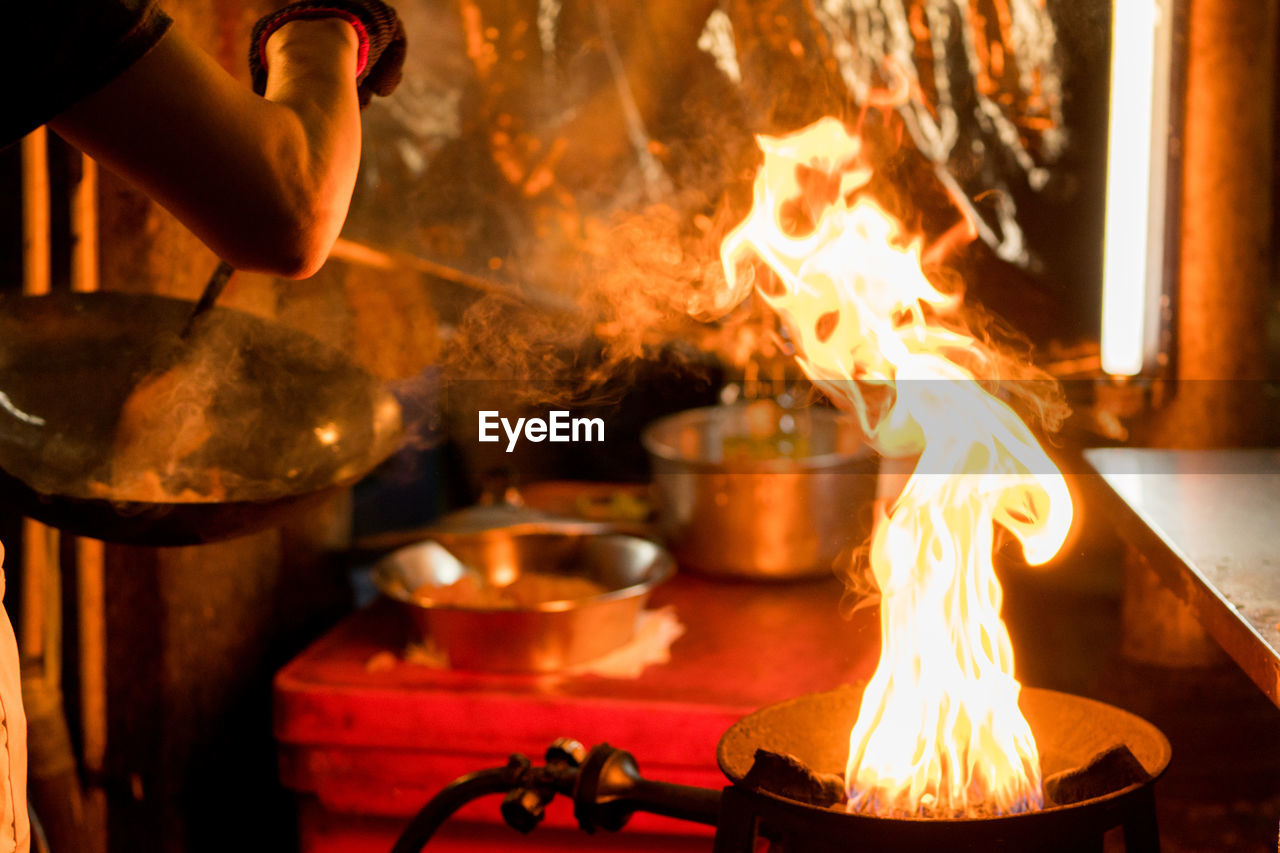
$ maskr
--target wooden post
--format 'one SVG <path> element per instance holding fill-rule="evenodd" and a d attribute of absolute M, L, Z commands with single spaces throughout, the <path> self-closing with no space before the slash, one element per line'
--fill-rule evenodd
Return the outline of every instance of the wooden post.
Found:
<path fill-rule="evenodd" d="M 106 693 L 105 550 L 101 541 L 79 537 L 76 542 L 76 589 L 79 647 L 79 680 L 82 758 L 87 776 L 92 780 L 102 778 L 105 771 L 107 724 Z M 74 291 L 91 292 L 99 289 L 98 249 L 98 175 L 96 161 L 81 155 L 81 178 L 71 190 L 71 286 Z M 106 850 L 106 798 L 103 789 L 91 783 L 84 790 L 86 853 L 101 853 Z"/>
<path fill-rule="evenodd" d="M 67 725 L 61 681 L 62 641 L 60 538 L 57 530 L 25 518 L 23 531 L 22 634 L 20 641 L 22 692 L 27 720 L 26 741 L 30 797 L 42 816 L 46 832 L 53 849 L 89 850 L 85 843 L 83 804 L 77 765 Z M 51 211 L 47 132 L 42 126 L 22 140 L 24 293 L 29 296 L 47 295 L 51 289 Z"/>
<path fill-rule="evenodd" d="M 51 256 L 49 182 L 49 136 L 41 126 L 22 139 L 22 292 L 29 296 L 39 296 L 50 290 Z M 58 558 L 58 541 L 54 532 L 36 521 L 24 518 L 22 533 L 22 600 L 23 604 L 22 655 L 24 664 L 40 665 L 45 656 L 45 622 L 46 580 L 49 575 L 49 560 Z"/>
<path fill-rule="evenodd" d="M 43 126 L 23 138 L 21 145 L 23 220 L 23 293 L 27 295 L 45 295 L 51 290 L 51 229 L 47 134 Z M 30 519 L 25 519 L 23 528 L 22 617 L 21 653 L 25 671 L 28 664 L 42 667 L 46 651 L 46 610 L 44 603 L 49 596 L 45 587 L 49 574 L 49 560 L 56 562 L 58 550 L 55 532 Z"/>
<path fill-rule="evenodd" d="M 1176 312 L 1176 393 L 1168 408 L 1158 413 L 1153 442 L 1159 446 L 1190 448 L 1258 445 L 1262 435 L 1261 382 L 1266 376 L 1265 317 L 1273 260 L 1273 157 L 1277 0 L 1191 0 L 1190 8 L 1179 275 Z"/>

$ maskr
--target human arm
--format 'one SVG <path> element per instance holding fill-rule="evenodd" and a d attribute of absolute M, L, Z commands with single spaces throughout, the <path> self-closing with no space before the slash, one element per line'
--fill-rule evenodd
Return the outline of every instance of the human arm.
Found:
<path fill-rule="evenodd" d="M 349 23 L 333 18 L 291 21 L 273 33 L 265 47 L 270 70 L 264 98 L 257 96 L 179 32 L 170 29 L 149 52 L 103 88 L 72 106 L 50 123 L 60 135 L 155 198 L 225 260 L 237 267 L 301 279 L 314 273 L 325 260 L 345 218 L 359 162 L 360 126 L 356 87 L 357 37 Z"/>

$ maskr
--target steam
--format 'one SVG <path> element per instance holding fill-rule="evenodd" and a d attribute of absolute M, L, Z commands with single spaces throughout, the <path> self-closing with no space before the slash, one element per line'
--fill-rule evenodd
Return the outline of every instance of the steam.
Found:
<path fill-rule="evenodd" d="M 441 370 L 448 379 L 499 380 L 512 383 L 509 393 L 519 402 L 573 404 L 602 403 L 616 400 L 639 365 L 661 353 L 691 362 L 713 347 L 717 332 L 693 321 L 688 310 L 706 286 L 705 273 L 716 268 L 710 219 L 700 220 L 707 231 L 685 222 L 672 206 L 656 205 L 638 214 L 621 214 L 610 221 L 589 220 L 583 249 L 559 282 L 564 298 L 559 309 L 533 311 L 525 300 L 495 294 L 480 299 L 466 310 L 444 349 Z M 562 258 L 533 253 L 518 264 L 526 270 L 564 269 Z"/>

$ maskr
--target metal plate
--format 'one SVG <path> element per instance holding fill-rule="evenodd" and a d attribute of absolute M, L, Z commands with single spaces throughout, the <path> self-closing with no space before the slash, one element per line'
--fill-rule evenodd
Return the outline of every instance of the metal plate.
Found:
<path fill-rule="evenodd" d="M 1083 455 L 1101 476 L 1080 478 L 1093 488 L 1095 502 L 1127 542 L 1139 552 L 1173 594 L 1190 606 L 1198 621 L 1275 704 L 1280 706 L 1280 537 L 1276 536 L 1280 515 L 1280 449 L 1168 450 L 1139 448 L 1088 449 Z"/>

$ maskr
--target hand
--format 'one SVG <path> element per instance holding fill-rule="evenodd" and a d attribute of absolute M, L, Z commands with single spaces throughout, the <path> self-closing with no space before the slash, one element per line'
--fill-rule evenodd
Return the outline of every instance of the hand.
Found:
<path fill-rule="evenodd" d="M 300 0 L 263 17 L 254 26 L 250 43 L 249 62 L 255 92 L 262 94 L 265 90 L 268 70 L 265 49 L 266 42 L 275 31 L 291 21 L 333 17 L 345 20 L 357 31 L 359 46 L 356 83 L 360 106 L 365 107 L 374 94 L 385 96 L 391 94 L 401 80 L 407 42 L 403 25 L 394 9 L 379 0 Z"/>

